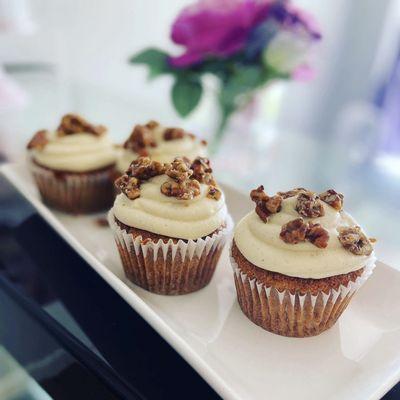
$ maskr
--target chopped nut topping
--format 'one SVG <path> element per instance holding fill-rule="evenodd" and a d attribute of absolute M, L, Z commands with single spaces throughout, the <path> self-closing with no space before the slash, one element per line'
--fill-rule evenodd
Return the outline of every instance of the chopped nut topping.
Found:
<path fill-rule="evenodd" d="M 183 182 L 189 178 L 192 174 L 194 170 L 190 169 L 190 164 L 189 166 L 190 161 L 186 158 L 175 158 L 173 162 L 167 166 L 166 173 L 165 171 L 166 174 L 177 182 Z"/>
<path fill-rule="evenodd" d="M 218 201 L 221 197 L 221 195 L 222 195 L 220 190 L 214 186 L 210 186 L 207 195 L 207 197 Z"/>
<path fill-rule="evenodd" d="M 197 157 L 192 163 L 190 168 L 194 171 L 192 177 L 202 183 L 214 186 L 216 186 L 216 183 L 212 175 L 213 170 L 210 166 L 210 162 L 208 158 L 202 157 Z"/>
<path fill-rule="evenodd" d="M 207 146 L 208 144 L 209 143 L 205 140 L 201 140 L 201 144 L 204 146 Z"/>
<path fill-rule="evenodd" d="M 133 200 L 139 197 L 140 197 L 140 183 L 139 179 L 136 178 L 128 175 L 129 174 L 124 174 L 115 181 L 115 186 L 131 200 Z"/>
<path fill-rule="evenodd" d="M 149 157 L 140 157 L 133 161 L 130 166 L 128 170 L 128 175 L 137 178 L 142 181 L 147 180 L 155 176 L 161 175 L 165 173 L 165 165 L 160 163 L 156 161 L 152 161 Z"/>
<path fill-rule="evenodd" d="M 338 238 L 344 248 L 354 254 L 359 255 L 369 256 L 372 252 L 373 248 L 369 240 L 361 230 L 360 226 L 356 226 L 352 227 L 347 227 L 339 229 L 339 234 Z"/>
<path fill-rule="evenodd" d="M 329 234 L 327 230 L 323 228 L 320 224 L 308 223 L 308 224 L 304 222 L 303 218 L 298 218 L 291 221 L 282 226 L 281 230 L 280 237 L 283 241 L 289 244 L 296 244 L 300 242 L 309 241 L 314 245 L 319 248 L 326 248 L 328 244 L 329 238 Z"/>
<path fill-rule="evenodd" d="M 161 187 L 161 192 L 165 195 L 169 197 L 175 197 L 180 200 L 190 200 L 199 195 L 200 193 L 200 183 L 196 180 L 192 179 L 188 179 L 182 182 L 177 182 L 172 180 L 164 182 Z"/>
<path fill-rule="evenodd" d="M 156 147 L 156 143 L 154 139 L 152 130 L 147 126 L 140 125 L 136 125 L 133 130 L 129 138 L 125 142 L 123 146 L 124 148 L 132 151 L 137 153 L 141 156 L 147 156 L 148 154 L 146 147 Z"/>
<path fill-rule="evenodd" d="M 343 198 L 344 198 L 343 194 L 337 193 L 334 189 L 330 189 L 319 195 L 320 199 L 331 206 L 338 211 L 342 210 L 343 204 Z"/>
<path fill-rule="evenodd" d="M 167 128 L 164 133 L 163 138 L 164 136 L 164 140 L 169 141 L 178 139 L 182 139 L 185 135 L 185 131 L 183 129 L 179 128 Z"/>
<path fill-rule="evenodd" d="M 307 192 L 307 190 L 303 188 L 296 188 L 286 192 L 280 192 L 276 193 L 279 195 L 284 199 L 285 199 L 296 196 L 298 194 L 301 192 Z"/>
<path fill-rule="evenodd" d="M 295 208 L 298 213 L 304 217 L 313 218 L 319 217 L 324 215 L 324 209 L 322 204 L 318 197 L 315 193 L 308 191 L 304 192 L 300 192 L 298 196 L 297 201 Z"/>
<path fill-rule="evenodd" d="M 257 214 L 263 222 L 267 222 L 270 215 L 278 212 L 281 210 L 282 198 L 279 194 L 272 197 L 269 197 L 264 191 L 263 184 L 256 189 L 252 190 L 250 194 L 251 199 L 256 203 L 256 208 L 255 210 Z"/>
<path fill-rule="evenodd" d="M 316 224 L 310 222 L 308 225 L 306 235 L 306 239 L 319 248 L 326 248 L 328 244 L 329 238 L 329 234 L 327 230 L 323 228 L 320 224 L 316 223 Z"/>
<path fill-rule="evenodd" d="M 98 225 L 96 226 L 103 227 L 108 227 L 109 225 L 107 218 L 104 217 L 100 217 L 96 219 L 95 222 Z"/>
<path fill-rule="evenodd" d="M 77 133 L 90 133 L 96 136 L 100 136 L 105 133 L 107 129 L 102 125 L 94 125 L 89 123 L 85 119 L 78 115 L 68 114 L 63 117 L 59 126 L 57 129 L 57 132 L 59 136 L 69 135 Z"/>
<path fill-rule="evenodd" d="M 297 218 L 283 225 L 280 233 L 280 237 L 285 243 L 292 244 L 296 244 L 300 242 L 304 242 L 306 238 L 307 225 L 302 218 Z"/>
<path fill-rule="evenodd" d="M 48 131 L 46 130 L 41 130 L 35 133 L 35 134 L 29 142 L 27 146 L 28 149 L 43 149 L 48 142 L 49 142 L 48 137 Z"/>
<path fill-rule="evenodd" d="M 148 122 L 145 126 L 150 129 L 152 130 L 159 126 L 160 124 L 156 121 L 152 120 Z"/>

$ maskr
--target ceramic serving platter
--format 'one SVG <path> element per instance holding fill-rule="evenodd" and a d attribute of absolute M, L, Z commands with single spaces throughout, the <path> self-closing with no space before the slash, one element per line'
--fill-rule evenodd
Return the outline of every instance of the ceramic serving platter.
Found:
<path fill-rule="evenodd" d="M 379 262 L 372 276 L 357 294 L 337 324 L 331 329 L 317 337 L 301 339 L 281 337 L 267 332 L 250 322 L 242 313 L 236 300 L 232 271 L 229 264 L 228 249 L 225 249 L 216 273 L 209 286 L 198 292 L 184 296 L 170 297 L 152 294 L 138 287 L 127 285 L 110 229 L 97 225 L 98 216 L 68 216 L 51 210 L 42 204 L 26 165 L 4 165 L 0 170 L 38 211 L 41 215 L 111 287 L 181 354 L 192 367 L 225 399 L 341 399 L 380 399 L 388 390 L 400 380 L 400 272 Z M 237 191 L 228 186 L 224 186 L 229 208 L 235 221 L 245 214 L 250 206 L 248 196 Z"/>

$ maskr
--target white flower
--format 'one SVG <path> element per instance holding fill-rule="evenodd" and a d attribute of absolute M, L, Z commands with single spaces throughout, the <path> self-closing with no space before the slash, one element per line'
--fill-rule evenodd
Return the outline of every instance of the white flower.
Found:
<path fill-rule="evenodd" d="M 290 73 L 307 61 L 310 49 L 314 42 L 306 32 L 292 31 L 284 30 L 286 31 L 279 32 L 271 41 L 268 46 L 264 51 L 263 56 L 263 61 L 265 65 L 269 66 L 282 73 Z"/>

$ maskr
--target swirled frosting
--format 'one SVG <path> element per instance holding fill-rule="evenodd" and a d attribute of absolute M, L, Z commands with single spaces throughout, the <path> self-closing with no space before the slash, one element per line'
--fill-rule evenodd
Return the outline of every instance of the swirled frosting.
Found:
<path fill-rule="evenodd" d="M 99 169 L 111 165 L 116 162 L 117 154 L 113 144 L 106 133 L 98 136 L 88 133 L 77 133 L 70 135 L 60 136 L 55 133 L 48 133 L 48 142 L 43 148 L 31 150 L 33 159 L 40 165 L 56 170 L 75 172 L 84 172 Z"/>
<path fill-rule="evenodd" d="M 268 222 L 264 223 L 254 211 L 250 212 L 237 224 L 234 235 L 234 240 L 236 245 L 245 258 L 255 265 L 263 269 L 276 272 L 293 277 L 318 279 L 348 273 L 361 268 L 375 261 L 374 252 L 369 256 L 355 255 L 345 249 L 338 240 L 338 228 L 347 227 L 357 225 L 354 219 L 348 214 L 343 211 L 338 211 L 324 202 L 323 204 L 325 215 L 311 220 L 315 223 L 320 223 L 329 233 L 329 240 L 326 248 L 319 248 L 308 242 L 303 242 L 296 244 L 285 243 L 280 237 L 280 232 L 283 225 L 300 216 L 295 209 L 297 195 L 283 200 L 281 211 L 270 216 Z"/>
<path fill-rule="evenodd" d="M 166 181 L 171 179 L 165 175 L 160 175 L 142 183 L 140 187 L 140 197 L 133 200 L 128 199 L 124 194 L 119 194 L 116 198 L 112 211 L 115 217 L 124 224 L 133 227 L 145 230 L 150 232 L 175 238 L 188 239 L 196 239 L 208 235 L 219 228 L 224 225 L 227 219 L 227 210 L 224 195 L 218 200 L 211 199 L 207 197 L 208 185 L 201 184 L 201 194 L 190 200 L 182 200 L 172 197 L 168 197 L 161 193 L 160 186 Z"/>
<path fill-rule="evenodd" d="M 152 160 L 164 163 L 172 162 L 175 157 L 186 157 L 192 160 L 199 156 L 203 157 L 207 157 L 207 148 L 200 140 L 186 135 L 182 138 L 167 141 L 162 137 L 166 128 L 159 125 L 152 130 L 154 138 L 157 147 L 150 147 L 146 148 L 148 155 Z M 140 156 L 139 154 L 127 149 L 121 149 L 117 164 L 118 171 L 123 172 L 127 169 L 133 160 Z"/>

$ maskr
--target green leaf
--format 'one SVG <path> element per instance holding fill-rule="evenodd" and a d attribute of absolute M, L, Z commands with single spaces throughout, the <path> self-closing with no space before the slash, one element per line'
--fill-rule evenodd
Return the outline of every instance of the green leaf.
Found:
<path fill-rule="evenodd" d="M 149 70 L 149 77 L 153 78 L 161 74 L 171 72 L 170 68 L 167 61 L 168 54 L 160 50 L 151 48 L 143 51 L 135 55 L 130 58 L 129 62 L 133 64 L 143 64 L 148 66 Z"/>
<path fill-rule="evenodd" d="M 171 95 L 173 103 L 176 110 L 180 116 L 185 117 L 189 115 L 195 108 L 198 104 L 201 98 L 203 89 L 200 80 L 194 78 L 189 76 L 182 75 L 178 76 L 173 86 Z"/>

